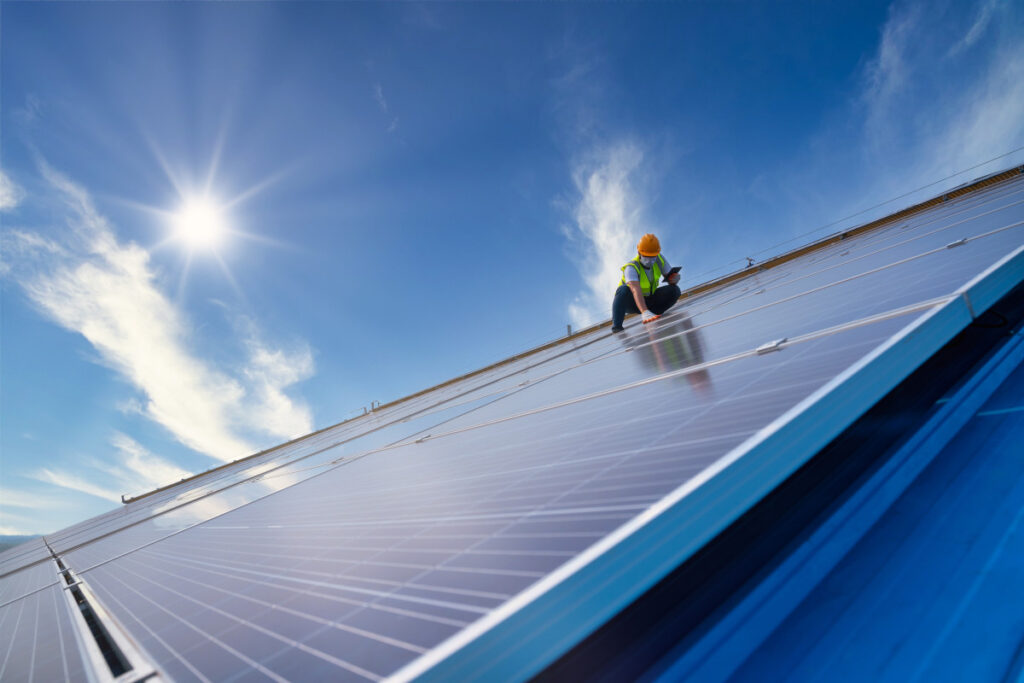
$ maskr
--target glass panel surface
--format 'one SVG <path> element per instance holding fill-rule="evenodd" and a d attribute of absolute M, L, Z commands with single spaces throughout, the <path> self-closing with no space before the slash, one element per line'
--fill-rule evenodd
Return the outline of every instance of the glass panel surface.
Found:
<path fill-rule="evenodd" d="M 60 586 L 54 585 L 0 608 L 0 680 L 48 683 L 56 681 L 85 681 L 85 670 L 72 628 L 67 605 Z"/>
<path fill-rule="evenodd" d="M 51 559 L 25 567 L 0 578 L 0 605 L 11 602 L 47 586 L 58 582 L 59 578 L 55 563 Z"/>
<path fill-rule="evenodd" d="M 159 639 L 160 665 L 174 668 L 183 659 L 211 678 L 265 670 L 281 675 L 330 662 L 340 676 L 371 678 L 387 675 L 520 592 L 694 476 L 915 318 L 910 315 L 844 331 L 762 356 L 746 357 L 684 375 L 507 421 L 385 449 L 335 468 L 83 573 L 83 577 L 121 621 L 137 620 L 141 638 Z M 89 560 L 87 546 L 68 555 L 76 567 Z M 635 370 L 647 367 L 630 355 Z"/>

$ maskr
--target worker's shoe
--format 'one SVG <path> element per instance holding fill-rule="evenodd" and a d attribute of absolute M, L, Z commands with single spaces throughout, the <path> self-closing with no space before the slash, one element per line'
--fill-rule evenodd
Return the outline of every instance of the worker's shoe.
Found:
<path fill-rule="evenodd" d="M 624 331 L 624 328 L 621 326 L 614 326 L 611 328 L 611 332 L 616 333 Z"/>

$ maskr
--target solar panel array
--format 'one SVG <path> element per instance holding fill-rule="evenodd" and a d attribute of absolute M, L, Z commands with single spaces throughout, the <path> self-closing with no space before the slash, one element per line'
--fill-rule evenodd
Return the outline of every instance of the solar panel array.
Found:
<path fill-rule="evenodd" d="M 1024 244 L 1024 178 L 992 185 L 889 225 L 831 245 L 683 301 L 653 326 L 630 322 L 620 335 L 601 328 L 148 496 L 99 517 L 0 555 L 0 644 L 0 678 L 15 680 L 76 680 L 85 666 L 62 593 L 64 584 L 49 550 L 81 579 L 159 670 L 173 680 L 250 680 L 328 677 L 338 680 L 376 680 L 439 656 L 497 619 L 556 574 L 571 582 L 571 569 L 609 543 L 608 538 L 684 487 L 704 486 L 720 464 L 873 351 L 948 302 L 960 286 Z"/>

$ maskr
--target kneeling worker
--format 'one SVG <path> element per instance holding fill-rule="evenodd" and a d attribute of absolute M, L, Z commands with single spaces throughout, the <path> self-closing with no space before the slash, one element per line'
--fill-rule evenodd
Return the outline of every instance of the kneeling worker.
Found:
<path fill-rule="evenodd" d="M 638 256 L 625 264 L 622 268 L 623 275 L 614 297 L 612 308 L 612 332 L 621 332 L 626 313 L 641 313 L 644 324 L 657 319 L 678 301 L 681 291 L 677 284 L 679 280 L 679 272 L 670 273 L 670 265 L 660 254 L 660 243 L 654 234 L 644 234 L 637 246 Z M 666 278 L 669 284 L 659 287 L 657 286 L 664 273 L 669 273 Z"/>

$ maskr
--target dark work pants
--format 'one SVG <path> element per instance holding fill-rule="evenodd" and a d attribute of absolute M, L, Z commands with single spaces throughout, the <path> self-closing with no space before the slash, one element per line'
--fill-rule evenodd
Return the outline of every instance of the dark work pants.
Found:
<path fill-rule="evenodd" d="M 681 289 L 677 285 L 668 284 L 660 287 L 652 294 L 644 297 L 647 308 L 656 315 L 662 315 L 677 302 L 681 294 Z M 612 312 L 613 328 L 622 327 L 626 313 L 640 313 L 630 289 L 627 285 L 621 285 L 616 291 L 613 301 Z"/>

